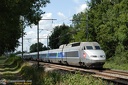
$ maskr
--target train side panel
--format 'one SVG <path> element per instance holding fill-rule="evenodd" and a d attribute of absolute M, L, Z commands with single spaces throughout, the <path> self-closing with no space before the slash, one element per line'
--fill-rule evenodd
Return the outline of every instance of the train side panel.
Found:
<path fill-rule="evenodd" d="M 49 54 L 48 58 L 49 56 L 49 61 L 55 63 L 60 63 L 61 60 L 62 62 L 62 57 L 61 52 L 62 54 L 62 49 L 56 49 L 52 50 L 49 50 Z"/>
<path fill-rule="evenodd" d="M 77 65 L 78 67 L 80 60 L 80 49 L 79 51 L 80 46 L 75 46 L 77 47 L 64 48 L 63 54 L 64 58 L 63 56 L 63 62 L 65 62 L 69 64 L 70 65 Z"/>

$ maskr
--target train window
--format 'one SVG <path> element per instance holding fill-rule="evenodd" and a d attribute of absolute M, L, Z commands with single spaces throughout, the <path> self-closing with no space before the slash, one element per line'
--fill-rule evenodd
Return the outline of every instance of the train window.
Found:
<path fill-rule="evenodd" d="M 65 56 L 68 57 L 78 57 L 78 51 L 74 51 L 70 52 L 65 52 Z"/>
<path fill-rule="evenodd" d="M 42 57 L 46 57 L 46 54 L 41 54 Z"/>
<path fill-rule="evenodd" d="M 56 53 L 50 53 L 49 56 L 56 56 L 58 54 Z"/>
<path fill-rule="evenodd" d="M 96 51 L 97 50 L 100 50 L 100 46 L 95 46 Z"/>
<path fill-rule="evenodd" d="M 87 46 L 86 47 L 88 50 L 92 50 L 94 48 L 91 46 Z"/>

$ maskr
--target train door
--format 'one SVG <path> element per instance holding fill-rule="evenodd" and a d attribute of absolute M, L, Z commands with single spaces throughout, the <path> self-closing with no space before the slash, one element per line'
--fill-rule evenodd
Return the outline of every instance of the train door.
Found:
<path fill-rule="evenodd" d="M 65 52 L 62 52 L 62 61 L 64 64 L 68 64 L 67 60 L 67 56 Z"/>

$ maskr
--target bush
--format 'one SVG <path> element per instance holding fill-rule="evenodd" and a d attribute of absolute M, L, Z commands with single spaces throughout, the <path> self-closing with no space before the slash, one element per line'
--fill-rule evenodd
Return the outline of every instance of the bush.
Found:
<path fill-rule="evenodd" d="M 21 70 L 20 74 L 22 75 L 23 79 L 28 80 L 32 80 L 32 85 L 44 85 L 42 83 L 44 70 L 43 68 L 38 68 L 27 66 L 26 66 Z"/>
<path fill-rule="evenodd" d="M 81 75 L 81 73 L 80 72 L 76 72 L 75 74 L 70 73 L 66 73 L 65 75 L 65 73 L 55 72 L 49 72 L 46 76 L 45 74 L 44 80 L 44 84 L 42 85 L 107 85 L 108 83 L 98 78 L 95 78 L 90 75 Z"/>

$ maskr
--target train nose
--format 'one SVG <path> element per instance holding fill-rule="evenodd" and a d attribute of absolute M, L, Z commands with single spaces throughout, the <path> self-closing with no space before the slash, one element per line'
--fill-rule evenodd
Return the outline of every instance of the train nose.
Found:
<path fill-rule="evenodd" d="M 90 57 L 95 58 L 105 58 L 106 57 L 104 51 L 100 50 L 88 50 L 87 53 L 88 53 Z"/>

